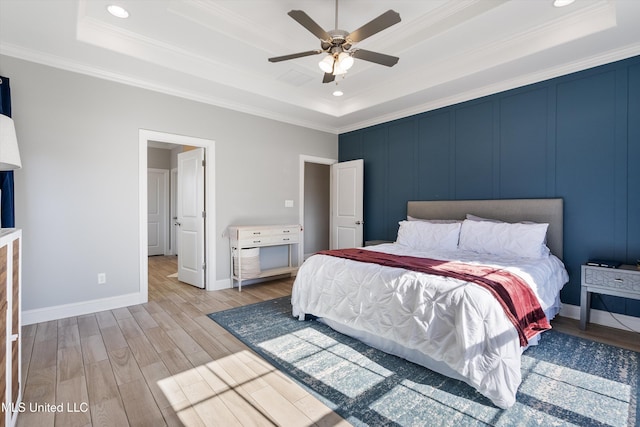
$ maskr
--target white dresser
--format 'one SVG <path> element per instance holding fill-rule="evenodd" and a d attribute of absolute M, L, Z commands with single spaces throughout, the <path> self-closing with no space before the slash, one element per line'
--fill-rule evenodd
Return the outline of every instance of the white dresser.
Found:
<path fill-rule="evenodd" d="M 243 277 L 242 258 L 242 250 L 244 249 L 288 245 L 288 265 L 283 267 L 269 269 L 260 271 L 256 274 L 252 274 L 250 278 L 262 278 L 291 273 L 297 269 L 292 266 L 292 245 L 299 243 L 301 227 L 298 223 L 293 225 L 261 225 L 257 226 L 245 225 L 240 226 L 238 225 L 229 226 L 228 231 L 230 242 L 230 265 L 231 287 L 234 287 L 234 281 L 237 281 L 239 291 L 241 291 L 242 285 L 242 281 L 248 279 L 248 277 Z M 238 265 L 234 266 L 234 258 Z"/>

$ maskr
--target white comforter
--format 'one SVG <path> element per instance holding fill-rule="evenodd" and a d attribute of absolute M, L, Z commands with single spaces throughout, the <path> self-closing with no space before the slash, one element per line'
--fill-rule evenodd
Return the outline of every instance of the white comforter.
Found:
<path fill-rule="evenodd" d="M 449 376 L 463 380 L 487 397 L 496 405 L 503 408 L 512 407 L 521 380 L 520 363 L 521 349 L 517 332 L 506 316 L 499 303 L 482 287 L 459 280 L 323 255 L 314 255 L 304 262 L 297 274 L 292 293 L 293 315 L 303 320 L 306 313 L 322 318 L 331 326 L 387 351 L 401 356 Z M 550 320 L 559 310 L 559 291 L 569 279 L 561 261 L 553 256 L 540 260 L 516 258 L 507 259 L 461 251 L 438 253 L 419 252 L 398 244 L 386 244 L 365 248 L 372 250 L 396 254 L 500 266 L 518 275 L 530 285 Z"/>

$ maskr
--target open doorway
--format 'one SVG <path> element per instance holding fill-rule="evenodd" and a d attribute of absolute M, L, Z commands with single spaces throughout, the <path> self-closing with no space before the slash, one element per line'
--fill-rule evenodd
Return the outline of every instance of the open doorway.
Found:
<path fill-rule="evenodd" d="M 175 236 L 173 231 L 175 220 L 175 199 L 177 189 L 173 180 L 177 179 L 177 174 L 171 174 L 175 169 L 175 158 L 182 147 L 174 144 L 159 143 L 154 141 L 149 141 L 148 146 L 147 170 L 148 232 L 148 256 L 162 256 L 177 255 L 177 250 Z"/>
<path fill-rule="evenodd" d="M 148 258 L 149 252 L 148 248 L 149 240 L 148 235 L 149 231 L 148 218 L 148 174 L 149 162 L 148 147 L 151 142 L 153 146 L 166 146 L 181 152 L 183 146 L 202 148 L 209 166 L 204 171 L 204 186 L 206 193 L 203 212 L 206 212 L 207 223 L 203 232 L 204 241 L 215 242 L 214 236 L 216 227 L 215 220 L 215 175 L 214 171 L 215 159 L 215 145 L 214 141 L 186 136 L 140 129 L 139 134 L 139 209 L 140 213 L 139 224 L 140 234 L 139 238 L 140 272 L 140 300 L 144 302 L 148 301 Z M 212 289 L 216 277 L 215 244 L 208 244 L 203 254 L 202 270 L 205 289 Z M 171 246 L 171 229 L 168 233 L 170 253 L 178 250 L 175 242 L 181 239 L 174 237 Z M 174 223 L 173 216 L 176 216 L 171 212 L 170 217 L 170 223 Z"/>
<path fill-rule="evenodd" d="M 323 158 L 301 155 L 300 160 L 300 222 L 303 226 L 298 259 L 300 263 L 314 253 L 320 250 L 329 249 L 330 239 L 330 183 L 331 165 L 337 163 L 336 159 Z"/>

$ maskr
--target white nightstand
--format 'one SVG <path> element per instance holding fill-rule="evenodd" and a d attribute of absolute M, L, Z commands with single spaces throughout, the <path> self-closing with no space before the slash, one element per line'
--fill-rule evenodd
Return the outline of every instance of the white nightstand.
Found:
<path fill-rule="evenodd" d="M 617 268 L 611 268 L 583 265 L 581 268 L 581 299 L 580 322 L 580 328 L 584 330 L 589 321 L 591 300 L 591 293 L 596 293 L 616 296 L 635 299 L 640 299 L 640 271 L 636 266 L 628 265 L 622 265 Z"/>

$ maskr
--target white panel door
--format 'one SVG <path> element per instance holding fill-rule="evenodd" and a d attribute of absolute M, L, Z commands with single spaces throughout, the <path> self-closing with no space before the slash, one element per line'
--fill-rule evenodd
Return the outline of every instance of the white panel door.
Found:
<path fill-rule="evenodd" d="M 167 251 L 168 214 L 168 170 L 154 169 L 148 169 L 148 190 L 147 194 L 148 202 L 148 255 L 166 255 Z"/>
<path fill-rule="evenodd" d="M 338 163 L 331 165 L 331 228 L 330 249 L 336 249 L 359 247 L 363 247 L 363 174 L 364 164 L 363 159 Z"/>
<path fill-rule="evenodd" d="M 177 214 L 178 234 L 177 239 L 179 243 L 178 254 L 178 280 L 200 288 L 205 288 L 205 221 L 204 200 L 205 196 L 204 175 L 204 148 L 199 148 L 178 154 L 178 169 Z"/>

